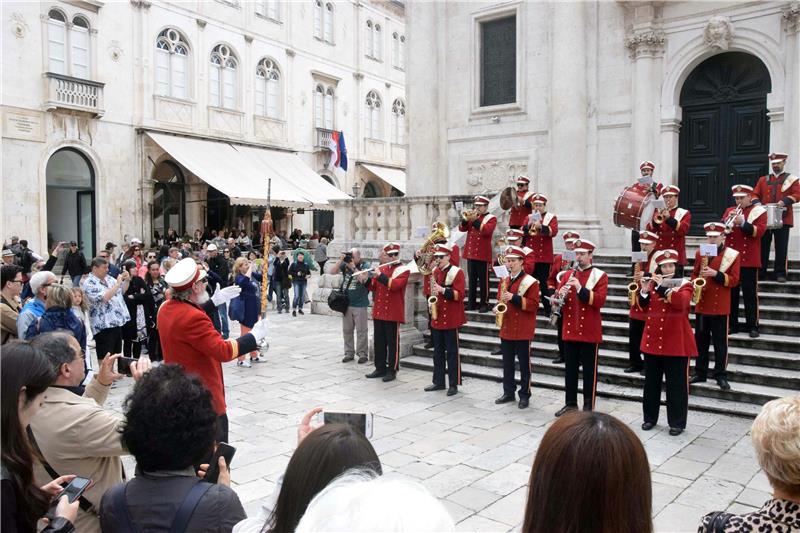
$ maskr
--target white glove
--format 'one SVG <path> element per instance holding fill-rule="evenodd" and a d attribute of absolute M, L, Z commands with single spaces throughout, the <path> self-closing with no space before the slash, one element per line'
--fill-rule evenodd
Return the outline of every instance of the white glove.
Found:
<path fill-rule="evenodd" d="M 259 343 L 266 338 L 267 334 L 267 321 L 264 317 L 254 325 L 250 332 L 254 337 L 257 343 Z"/>
<path fill-rule="evenodd" d="M 228 303 L 231 300 L 239 296 L 242 288 L 237 285 L 233 285 L 228 287 L 222 288 L 218 288 L 211 297 L 211 300 L 214 305 L 217 306 Z"/>

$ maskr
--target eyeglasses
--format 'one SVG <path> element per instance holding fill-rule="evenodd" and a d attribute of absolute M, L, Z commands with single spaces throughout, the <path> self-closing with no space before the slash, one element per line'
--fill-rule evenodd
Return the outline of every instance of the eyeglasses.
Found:
<path fill-rule="evenodd" d="M 521 188 L 525 186 L 524 184 L 516 184 L 516 185 L 517 188 Z"/>
<path fill-rule="evenodd" d="M 15 279 L 8 282 L 9 283 L 15 283 L 22 284 L 24 283 L 22 279 L 18 280 Z"/>

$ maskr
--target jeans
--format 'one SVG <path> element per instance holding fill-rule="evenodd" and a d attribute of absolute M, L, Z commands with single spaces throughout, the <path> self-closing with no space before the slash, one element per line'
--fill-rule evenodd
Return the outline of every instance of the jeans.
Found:
<path fill-rule="evenodd" d="M 80 287 L 80 282 L 82 277 L 82 273 L 78 275 L 74 276 L 71 277 L 73 287 L 76 288 Z"/>
<path fill-rule="evenodd" d="M 274 284 L 274 288 L 276 295 L 277 304 L 277 308 L 280 312 L 281 309 L 289 310 L 289 303 L 288 288 L 284 287 L 280 280 L 276 280 Z"/>
<path fill-rule="evenodd" d="M 223 338 L 226 339 L 230 336 L 227 308 L 227 304 L 223 303 L 217 307 L 219 314 L 220 318 L 221 332 Z"/>
<path fill-rule="evenodd" d="M 307 284 L 307 280 L 295 280 L 292 282 L 293 286 L 293 309 L 302 309 L 305 301 L 305 293 Z"/>

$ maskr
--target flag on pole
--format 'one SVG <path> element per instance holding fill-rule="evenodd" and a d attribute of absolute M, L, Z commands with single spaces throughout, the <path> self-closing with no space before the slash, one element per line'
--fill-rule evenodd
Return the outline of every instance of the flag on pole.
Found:
<path fill-rule="evenodd" d="M 337 131 L 333 131 L 329 140 L 327 148 L 331 151 L 331 157 L 328 164 L 329 168 L 339 167 L 346 171 L 348 166 L 346 149 L 343 132 Z"/>

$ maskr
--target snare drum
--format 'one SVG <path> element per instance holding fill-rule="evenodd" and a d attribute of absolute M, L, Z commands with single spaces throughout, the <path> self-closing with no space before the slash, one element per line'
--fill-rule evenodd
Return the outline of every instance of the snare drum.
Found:
<path fill-rule="evenodd" d="M 783 225 L 783 215 L 786 208 L 783 204 L 766 204 L 765 206 L 767 217 L 766 229 L 780 229 Z"/>
<path fill-rule="evenodd" d="M 628 228 L 637 231 L 643 231 L 651 220 L 655 211 L 655 207 L 651 205 L 651 201 L 655 198 L 652 192 L 637 185 L 633 185 L 625 188 L 617 198 L 614 205 L 614 210 L 613 221 L 616 226 Z"/>

